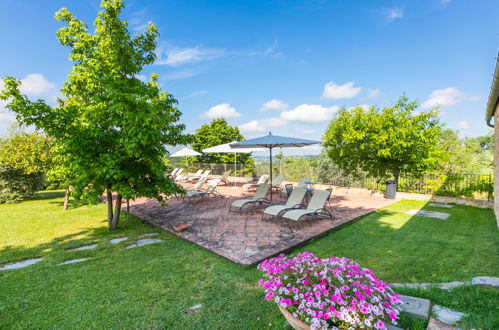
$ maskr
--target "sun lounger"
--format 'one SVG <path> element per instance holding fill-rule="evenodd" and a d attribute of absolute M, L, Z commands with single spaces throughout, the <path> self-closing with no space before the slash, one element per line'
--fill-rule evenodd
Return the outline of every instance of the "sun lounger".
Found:
<path fill-rule="evenodd" d="M 179 169 L 180 168 L 174 168 L 170 174 L 170 177 L 175 177 L 176 173 Z"/>
<path fill-rule="evenodd" d="M 255 183 L 251 183 L 245 184 L 242 186 L 243 189 L 248 190 L 252 188 L 258 187 L 262 184 L 264 184 L 268 181 L 269 177 L 269 175 L 262 175 L 256 184 Z"/>
<path fill-rule="evenodd" d="M 331 192 L 327 190 L 316 190 L 312 196 L 308 204 L 306 209 L 296 209 L 290 210 L 283 214 L 282 217 L 291 220 L 295 221 L 299 221 L 302 217 L 307 216 L 311 216 L 315 217 L 319 219 L 324 218 L 334 219 L 334 218 L 330 211 L 327 210 L 325 206 L 329 199 Z"/>
<path fill-rule="evenodd" d="M 281 190 L 285 188 L 282 186 L 282 182 L 284 181 L 285 176 L 279 175 L 281 176 L 277 176 L 272 182 L 272 189 L 274 189 Z"/>
<path fill-rule="evenodd" d="M 305 188 L 294 188 L 284 205 L 273 205 L 268 207 L 263 211 L 262 216 L 262 220 L 265 219 L 265 216 L 268 215 L 272 216 L 272 218 L 277 217 L 283 212 L 291 209 L 300 208 L 305 208 L 305 206 L 301 203 L 306 193 L 307 192 Z"/>
<path fill-rule="evenodd" d="M 265 183 L 261 183 L 258 187 L 254 195 L 250 198 L 235 200 L 231 205 L 228 212 L 232 212 L 232 208 L 238 208 L 240 213 L 241 213 L 244 206 L 249 204 L 253 205 L 253 209 L 257 203 L 264 204 L 262 203 L 271 204 L 271 202 L 266 196 L 270 189 L 270 185 Z"/>
<path fill-rule="evenodd" d="M 203 170 L 201 169 L 197 171 L 192 177 L 188 177 L 186 180 L 186 182 L 190 182 L 194 180 L 198 180 L 201 176 L 203 172 Z"/>
<path fill-rule="evenodd" d="M 185 175 L 181 174 L 179 175 L 177 175 L 174 180 L 176 182 L 182 181 L 183 180 L 187 178 Z"/>
<path fill-rule="evenodd" d="M 189 191 L 187 192 L 186 196 L 190 201 L 192 198 L 199 197 L 204 198 L 205 196 L 209 196 L 211 195 L 216 196 L 222 198 L 224 198 L 224 196 L 217 192 L 216 189 L 219 183 L 220 183 L 220 179 L 213 179 L 215 180 L 210 180 L 206 189 L 207 190 L 202 191 L 198 190 L 199 191 Z"/>
<path fill-rule="evenodd" d="M 307 184 L 304 182 L 310 182 L 310 179 L 308 178 L 302 178 L 298 184 L 297 183 L 297 188 L 307 188 Z"/>
<path fill-rule="evenodd" d="M 206 180 L 206 178 L 200 178 L 197 183 L 193 186 L 185 189 L 187 191 L 201 191 L 201 188 L 204 183 Z"/>
<path fill-rule="evenodd" d="M 221 179 L 220 177 L 221 182 L 224 182 L 227 186 L 229 183 L 229 177 L 230 171 L 227 171 L 223 172 Z"/>

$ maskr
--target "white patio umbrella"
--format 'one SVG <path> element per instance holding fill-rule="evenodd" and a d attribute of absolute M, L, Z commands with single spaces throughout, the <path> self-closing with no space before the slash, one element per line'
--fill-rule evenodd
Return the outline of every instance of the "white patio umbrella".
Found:
<path fill-rule="evenodd" d="M 298 138 L 278 136 L 272 135 L 270 131 L 269 134 L 265 136 L 252 139 L 236 143 L 230 145 L 231 148 L 256 148 L 261 147 L 268 148 L 270 153 L 270 184 L 272 187 L 272 149 L 277 147 L 281 148 L 286 147 L 302 147 L 310 145 L 322 143 L 320 141 L 316 141 Z M 270 198 L 272 201 L 272 188 L 271 193 Z"/>
<path fill-rule="evenodd" d="M 198 156 L 202 154 L 198 152 L 193 150 L 186 147 L 185 147 L 180 150 L 169 156 L 172 157 L 183 157 Z M 187 168 L 187 164 L 186 162 L 186 166 Z"/>
<path fill-rule="evenodd" d="M 185 147 L 180 150 L 169 156 L 172 157 L 183 157 L 194 156 L 198 156 L 202 154 L 198 152 L 193 150 L 186 147 Z"/>
<path fill-rule="evenodd" d="M 246 153 L 259 152 L 263 152 L 263 149 L 259 148 L 231 148 L 231 144 L 232 145 L 239 142 L 238 141 L 234 141 L 232 142 L 215 146 L 209 148 L 203 149 L 203 153 L 234 153 L 234 172 L 237 179 L 236 169 L 237 165 L 237 153 Z M 234 182 L 234 187 L 236 184 L 236 182 Z"/>

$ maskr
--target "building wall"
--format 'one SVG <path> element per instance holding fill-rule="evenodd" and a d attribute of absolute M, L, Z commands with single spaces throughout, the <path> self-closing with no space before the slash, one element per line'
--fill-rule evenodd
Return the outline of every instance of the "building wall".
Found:
<path fill-rule="evenodd" d="M 499 227 L 499 108 L 499 104 L 495 111 L 494 118 L 494 210 L 498 227 Z"/>

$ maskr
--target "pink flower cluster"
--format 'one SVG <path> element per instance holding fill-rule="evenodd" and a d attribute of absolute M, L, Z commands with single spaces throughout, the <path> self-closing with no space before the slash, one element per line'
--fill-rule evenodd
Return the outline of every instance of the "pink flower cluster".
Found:
<path fill-rule="evenodd" d="M 303 252 L 292 258 L 286 257 L 282 254 L 277 257 L 265 260 L 257 268 L 264 273 L 264 279 L 260 279 L 258 283 L 265 291 L 265 300 L 272 300 L 290 312 L 295 317 L 310 325 L 312 329 L 327 329 L 370 328 L 385 329 L 388 323 L 396 324 L 401 309 L 397 306 L 401 303 L 399 295 L 390 288 L 389 284 L 378 279 L 372 270 L 362 267 L 350 259 L 332 257 L 325 259 L 318 258 L 311 253 Z"/>

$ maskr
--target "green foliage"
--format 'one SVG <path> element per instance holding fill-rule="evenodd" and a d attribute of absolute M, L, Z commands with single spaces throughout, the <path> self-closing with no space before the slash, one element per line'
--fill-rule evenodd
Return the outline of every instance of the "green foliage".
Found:
<path fill-rule="evenodd" d="M 200 128 L 195 131 L 192 142 L 192 148 L 200 153 L 204 149 L 222 144 L 229 143 L 235 141 L 240 141 L 244 140 L 244 136 L 239 131 L 238 126 L 230 126 L 224 118 L 219 118 L 211 121 L 210 124 L 203 124 Z M 198 162 L 205 163 L 234 163 L 234 153 L 207 153 L 197 157 Z M 237 163 L 240 164 L 253 165 L 254 162 L 250 154 L 237 154 Z"/>
<path fill-rule="evenodd" d="M 425 112 L 416 113 L 418 102 L 410 102 L 404 95 L 392 107 L 386 107 L 381 110 L 373 106 L 366 110 L 359 106 L 352 109 L 341 109 L 328 126 L 324 136 L 324 145 L 330 158 L 343 170 L 349 173 L 355 173 L 361 170 L 374 177 L 387 177 L 392 173 L 396 181 L 400 172 L 415 174 L 419 174 L 434 168 L 439 156 L 436 146 L 439 140 L 442 126 L 439 121 L 438 108 Z"/>
<path fill-rule="evenodd" d="M 28 173 L 24 170 L 7 165 L 0 164 L 0 203 L 9 203 L 18 201 L 35 194 L 39 190 L 43 189 L 45 182 L 43 173 L 36 172 Z"/>
<path fill-rule="evenodd" d="M 442 135 L 438 147 L 442 156 L 437 168 L 444 173 L 483 173 L 492 172 L 493 166 L 493 138 L 492 133 L 474 138 L 468 137 L 463 137 L 456 131 L 449 129 L 442 131 Z"/>
<path fill-rule="evenodd" d="M 146 31 L 132 37 L 127 28 L 127 22 L 118 18 L 125 4 L 122 0 L 104 0 L 101 4 L 102 9 L 94 23 L 95 33 L 90 33 L 86 25 L 65 8 L 56 13 L 56 19 L 67 24 L 56 33 L 61 44 L 71 48 L 69 57 L 74 65 L 62 90 L 64 99 L 53 109 L 40 100 L 33 102 L 19 92 L 20 81 L 10 77 L 5 79 L 5 89 L 0 96 L 4 100 L 13 99 L 6 107 L 15 112 L 21 124 L 33 125 L 43 130 L 56 141 L 56 149 L 70 183 L 75 189 L 76 194 L 86 193 L 91 199 L 102 195 L 104 190 L 112 191 L 127 199 L 143 196 L 163 199 L 163 194 L 182 193 L 183 189 L 163 174 L 168 170 L 162 160 L 166 145 L 184 144 L 188 137 L 183 135 L 184 125 L 178 123 L 181 113 L 175 106 L 176 100 L 160 88 L 157 74 L 153 74 L 148 82 L 143 82 L 137 78 L 143 67 L 154 62 L 158 30 L 151 22 Z M 115 211 L 119 214 L 113 221 L 119 219 L 120 204 Z M 118 225 L 109 219 L 112 229 Z"/>

